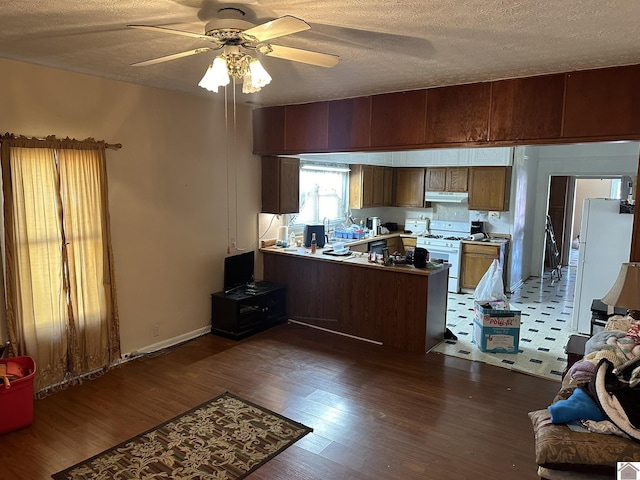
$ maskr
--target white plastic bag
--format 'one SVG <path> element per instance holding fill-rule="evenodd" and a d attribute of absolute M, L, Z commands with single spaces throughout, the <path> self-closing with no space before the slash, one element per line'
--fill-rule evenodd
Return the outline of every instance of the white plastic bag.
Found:
<path fill-rule="evenodd" d="M 494 259 L 492 263 L 477 285 L 474 294 L 474 298 L 479 301 L 508 300 L 504 292 L 504 286 L 502 276 L 502 270 L 497 259 Z"/>

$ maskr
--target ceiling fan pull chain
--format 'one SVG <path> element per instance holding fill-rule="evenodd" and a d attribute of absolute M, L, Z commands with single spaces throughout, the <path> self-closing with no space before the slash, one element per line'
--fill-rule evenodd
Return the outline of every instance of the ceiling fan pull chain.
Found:
<path fill-rule="evenodd" d="M 228 188 L 229 182 L 229 157 L 228 126 L 228 106 L 227 108 L 228 101 L 227 86 L 224 86 L 224 107 L 225 129 L 225 140 L 226 162 L 227 193 L 226 198 L 227 227 L 227 254 L 231 254 L 230 247 L 230 215 L 229 192 Z"/>
<path fill-rule="evenodd" d="M 232 152 L 235 158 L 237 155 L 236 141 L 237 135 L 237 126 L 236 103 L 236 78 L 234 75 L 233 80 L 233 89 L 232 93 L 233 97 L 233 137 L 232 141 L 233 148 Z M 236 242 L 238 242 L 238 180 L 237 175 L 238 165 L 237 161 L 234 166 L 234 173 L 235 195 L 235 234 Z M 238 249 L 238 244 L 236 244 L 236 245 Z"/>

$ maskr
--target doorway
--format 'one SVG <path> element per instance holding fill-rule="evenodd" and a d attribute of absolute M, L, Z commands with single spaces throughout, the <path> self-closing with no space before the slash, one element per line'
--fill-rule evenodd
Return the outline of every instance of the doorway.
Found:
<path fill-rule="evenodd" d="M 562 266 L 570 266 L 573 252 L 578 246 L 580 230 L 582 219 L 582 209 L 584 198 L 626 198 L 632 190 L 632 178 L 627 176 L 551 176 L 547 212 L 551 219 Z M 545 269 L 550 267 L 548 260 L 549 256 L 545 243 Z"/>

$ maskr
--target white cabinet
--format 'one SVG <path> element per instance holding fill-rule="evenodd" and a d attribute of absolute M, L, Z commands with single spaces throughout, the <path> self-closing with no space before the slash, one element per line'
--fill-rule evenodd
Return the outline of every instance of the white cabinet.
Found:
<path fill-rule="evenodd" d="M 429 166 L 456 166 L 460 165 L 459 161 L 460 157 L 458 149 L 433 149 L 429 150 L 419 150 L 403 152 L 404 154 L 404 166 L 422 167 Z M 395 157 L 393 157 L 395 162 Z"/>
<path fill-rule="evenodd" d="M 465 165 L 467 164 L 460 163 L 461 157 L 460 153 L 458 149 L 439 149 L 433 151 L 434 155 L 434 165 L 441 166 L 454 166 Z"/>
<path fill-rule="evenodd" d="M 408 166 L 407 164 L 407 160 L 409 152 L 407 151 L 399 151 L 395 152 L 391 152 L 392 166 L 395 167 L 403 167 Z"/>
<path fill-rule="evenodd" d="M 488 148 L 466 149 L 460 149 L 460 153 L 468 158 L 469 163 L 465 163 L 465 165 L 474 166 L 511 166 L 513 162 L 513 147 L 486 147 Z"/>
<path fill-rule="evenodd" d="M 513 147 L 487 147 L 485 148 L 436 149 L 394 152 L 393 151 L 391 157 L 393 167 L 418 167 L 441 166 L 512 166 Z"/>
<path fill-rule="evenodd" d="M 396 151 L 392 152 L 361 152 L 303 155 L 298 156 L 302 159 L 316 162 L 339 163 L 401 167 L 459 166 L 513 166 L 513 147 L 486 147 L 484 148 L 463 148 Z"/>

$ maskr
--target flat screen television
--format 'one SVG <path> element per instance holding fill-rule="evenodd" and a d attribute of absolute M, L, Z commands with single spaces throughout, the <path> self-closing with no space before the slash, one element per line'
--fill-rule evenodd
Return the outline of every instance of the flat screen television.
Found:
<path fill-rule="evenodd" d="M 243 286 L 253 283 L 254 277 L 254 267 L 255 251 L 249 251 L 241 254 L 225 257 L 224 262 L 224 292 L 226 293 Z"/>

